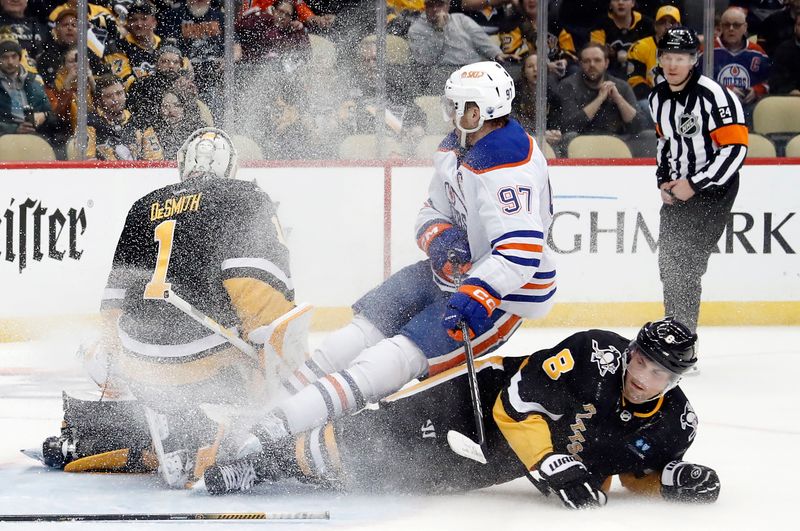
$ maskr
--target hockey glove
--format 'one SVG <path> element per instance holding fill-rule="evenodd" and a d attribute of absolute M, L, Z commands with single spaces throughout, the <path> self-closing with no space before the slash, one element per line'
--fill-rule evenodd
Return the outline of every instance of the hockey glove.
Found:
<path fill-rule="evenodd" d="M 537 488 L 546 495 L 553 493 L 557 494 L 566 507 L 574 509 L 597 507 L 605 505 L 607 500 L 604 492 L 590 484 L 590 475 L 583 464 L 570 455 L 551 453 L 544 458 L 535 469 L 530 472 L 529 477 Z"/>
<path fill-rule="evenodd" d="M 682 461 L 673 461 L 666 465 L 662 472 L 661 479 L 662 486 L 661 491 L 663 497 L 668 500 L 686 502 L 709 503 L 716 501 L 720 490 L 720 482 L 717 473 L 712 469 L 706 466 L 693 464 Z"/>
<path fill-rule="evenodd" d="M 437 223 L 429 226 L 422 232 L 418 239 L 419 246 L 429 256 L 433 270 L 438 274 L 448 280 L 452 281 L 454 270 L 458 269 L 459 273 L 463 275 L 470 267 L 471 254 L 466 232 L 448 223 Z"/>
<path fill-rule="evenodd" d="M 457 341 L 464 341 L 460 323 L 465 321 L 469 329 L 470 339 L 486 332 L 494 325 L 490 317 L 500 303 L 500 297 L 488 285 L 477 279 L 468 279 L 449 299 L 442 323 L 450 336 Z"/>

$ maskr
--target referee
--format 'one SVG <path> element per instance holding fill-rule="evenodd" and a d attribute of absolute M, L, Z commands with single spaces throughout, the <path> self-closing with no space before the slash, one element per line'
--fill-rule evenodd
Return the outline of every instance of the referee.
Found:
<path fill-rule="evenodd" d="M 663 203 L 660 214 L 659 245 L 659 265 L 665 312 L 695 330 L 697 325 L 701 294 L 701 278 L 707 268 L 708 259 L 722 233 L 738 191 L 740 169 L 747 153 L 748 135 L 741 103 L 732 93 L 695 69 L 700 42 L 695 32 L 685 27 L 673 27 L 658 42 L 658 59 L 663 79 L 654 88 L 648 99 L 658 138 L 656 176 Z"/>

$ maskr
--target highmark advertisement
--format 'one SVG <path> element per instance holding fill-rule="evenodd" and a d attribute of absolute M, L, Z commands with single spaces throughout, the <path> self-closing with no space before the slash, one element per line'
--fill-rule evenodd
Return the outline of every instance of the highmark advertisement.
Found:
<path fill-rule="evenodd" d="M 116 243 L 130 204 L 149 191 L 177 180 L 174 168 L 52 169 L 3 170 L 0 197 L 0 319 L 86 315 L 97 312 Z M 292 276 L 298 299 L 320 307 L 346 310 L 360 295 L 383 280 L 385 262 L 394 271 L 424 257 L 415 245 L 414 226 L 417 211 L 426 197 L 431 167 L 395 167 L 323 168 L 315 167 L 241 168 L 238 178 L 257 181 L 279 205 L 279 215 L 291 253 Z M 657 303 L 662 299 L 657 263 L 660 200 L 652 166 L 551 166 L 550 173 L 555 213 L 547 244 L 557 253 L 558 306 L 594 304 L 597 327 L 604 325 L 604 312 L 615 312 L 613 304 Z M 778 304 L 775 322 L 796 322 L 780 312 L 793 312 L 800 303 L 800 217 L 797 166 L 744 166 L 739 195 L 703 282 L 703 302 Z"/>

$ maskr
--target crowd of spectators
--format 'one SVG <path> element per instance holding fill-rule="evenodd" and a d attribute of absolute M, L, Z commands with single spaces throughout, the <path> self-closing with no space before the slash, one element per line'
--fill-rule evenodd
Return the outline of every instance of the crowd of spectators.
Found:
<path fill-rule="evenodd" d="M 268 159 L 334 159 L 345 136 L 372 134 L 378 125 L 395 141 L 392 155 L 411 157 L 424 136 L 442 129 L 432 122 L 437 118 L 419 105 L 419 97 L 440 96 L 447 76 L 461 65 L 482 60 L 499 61 L 518 83 L 513 115 L 533 134 L 536 109 L 537 56 L 546 54 L 547 109 L 545 138 L 558 156 L 566 156 L 568 143 L 578 135 L 615 135 L 625 140 L 634 156 L 654 156 L 655 139 L 646 99 L 658 77 L 656 41 L 668 28 L 682 24 L 703 32 L 702 2 L 689 0 L 386 0 L 386 30 L 394 48 L 382 77 L 377 70 L 376 0 L 236 0 L 234 35 L 234 86 L 224 85 L 225 0 L 98 0 L 88 5 L 88 157 L 107 160 L 173 158 L 184 137 L 198 126 L 224 123 L 226 105 L 233 110 L 234 133 L 252 138 Z M 37 134 L 49 141 L 59 158 L 66 158 L 77 126 L 77 0 L 0 0 L 0 134 Z M 715 35 L 703 37 L 705 53 L 713 53 L 714 77 L 740 99 L 751 123 L 754 106 L 768 95 L 800 95 L 800 0 L 718 0 Z M 537 9 L 543 1 L 548 1 L 547 50 L 537 50 Z M 377 90 L 380 77 L 385 80 L 385 90 Z M 325 43 L 334 53 L 319 53 Z"/>

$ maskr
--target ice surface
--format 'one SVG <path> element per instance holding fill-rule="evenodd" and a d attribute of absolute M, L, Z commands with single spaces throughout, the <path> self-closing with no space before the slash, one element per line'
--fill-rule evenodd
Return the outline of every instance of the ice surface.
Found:
<path fill-rule="evenodd" d="M 300 486 L 287 492 L 263 485 L 249 493 L 217 498 L 210 497 L 203 491 L 170 491 L 162 487 L 155 476 L 67 474 L 48 470 L 19 453 L 20 448 L 38 446 L 46 436 L 56 435 L 61 417 L 61 389 L 90 389 L 73 354 L 79 340 L 73 338 L 14 344 L 0 344 L 0 513 L 211 512 L 266 512 L 331 511 L 330 522 L 295 522 L 43 523 L 0 523 L 0 529 L 215 529 L 351 529 L 419 531 L 428 530 L 593 530 L 777 529 L 796 528 L 797 483 L 800 473 L 796 452 L 800 444 L 800 415 L 796 409 L 800 398 L 800 327 L 760 327 L 747 328 L 701 327 L 701 373 L 683 380 L 682 385 L 700 418 L 700 429 L 687 459 L 716 468 L 722 480 L 720 501 L 710 506 L 688 506 L 638 498 L 614 483 L 607 507 L 600 510 L 571 512 L 561 508 L 556 500 L 543 498 L 525 479 L 482 491 L 452 496 L 355 496 L 312 491 Z M 501 351 L 505 354 L 523 354 L 554 344 L 572 329 L 521 329 Z M 633 329 L 616 329 L 629 337 Z"/>

